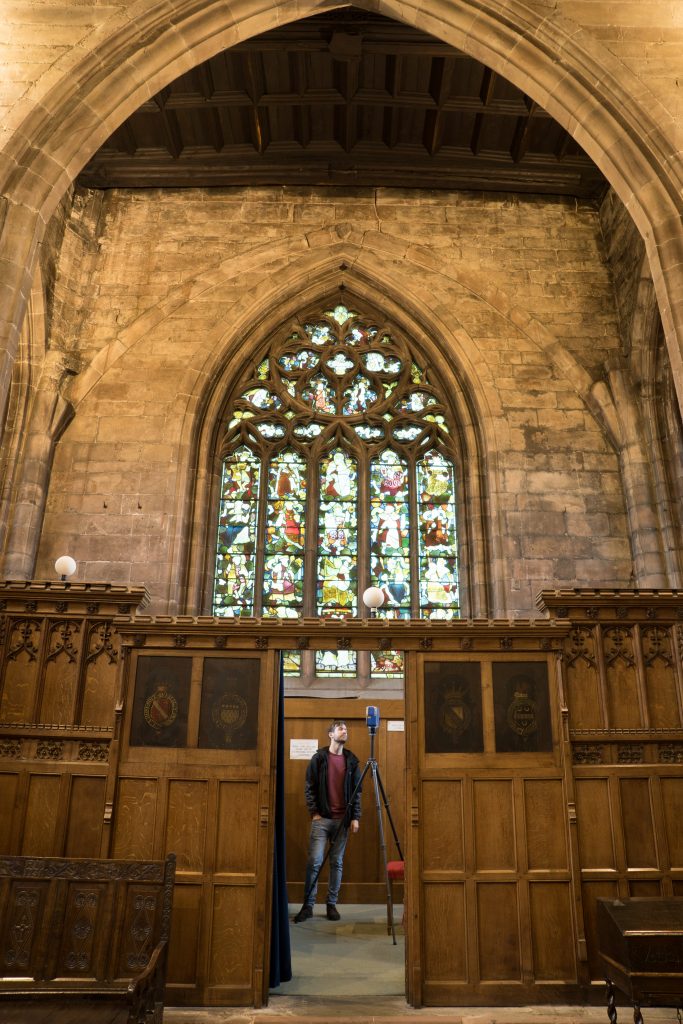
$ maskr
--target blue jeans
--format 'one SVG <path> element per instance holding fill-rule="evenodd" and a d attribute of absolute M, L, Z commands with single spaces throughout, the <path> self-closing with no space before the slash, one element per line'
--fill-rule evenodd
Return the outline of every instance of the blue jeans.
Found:
<path fill-rule="evenodd" d="M 311 889 L 311 882 L 316 875 L 323 861 L 327 844 L 339 829 L 337 836 L 331 848 L 329 858 L 329 875 L 327 903 L 336 906 L 342 879 L 343 859 L 348 836 L 348 829 L 342 826 L 339 820 L 324 818 L 311 821 L 309 850 L 305 882 L 305 902 L 312 907 L 316 901 L 318 878 Z"/>

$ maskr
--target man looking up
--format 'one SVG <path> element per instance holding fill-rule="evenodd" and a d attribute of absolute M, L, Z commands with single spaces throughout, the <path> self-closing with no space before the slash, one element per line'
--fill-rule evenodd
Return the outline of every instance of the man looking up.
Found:
<path fill-rule="evenodd" d="M 304 903 L 294 919 L 297 924 L 310 918 L 316 901 L 318 876 L 324 857 L 327 843 L 331 843 L 329 857 L 329 877 L 326 912 L 327 919 L 335 921 L 341 918 L 336 906 L 342 878 L 343 859 L 349 832 L 358 832 L 361 813 L 361 794 L 358 786 L 361 775 L 358 758 L 345 747 L 348 736 L 346 722 L 334 719 L 328 730 L 329 746 L 318 749 L 307 766 L 305 785 L 305 798 L 311 818 L 311 826 L 305 884 Z"/>

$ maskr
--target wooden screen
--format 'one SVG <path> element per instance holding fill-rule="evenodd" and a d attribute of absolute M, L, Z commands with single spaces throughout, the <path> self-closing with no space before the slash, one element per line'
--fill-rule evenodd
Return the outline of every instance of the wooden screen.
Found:
<path fill-rule="evenodd" d="M 539 605 L 548 618 L 527 622 L 274 622 L 129 616 L 145 592 L 111 585 L 15 582 L 0 587 L 0 854 L 161 859 L 170 851 L 179 855 L 167 1003 L 259 1005 L 266 997 L 277 652 L 292 649 L 400 649 L 406 653 L 405 733 L 389 730 L 386 723 L 404 718 L 400 703 L 385 702 L 376 752 L 406 856 L 406 953 L 409 1002 L 453 1005 L 600 999 L 594 902 L 603 895 L 683 895 L 683 592 L 569 591 L 543 593 Z M 373 795 L 366 785 L 361 832 L 350 841 L 342 900 L 380 900 L 384 897 Z M 348 719 L 353 750 L 364 763 L 370 751 L 362 701 L 322 702 L 304 698 L 288 701 L 286 738 L 325 738 L 328 714 Z M 301 896 L 308 822 L 303 803 L 304 762 L 286 759 L 290 899 Z M 406 786 L 401 798 L 404 749 Z"/>
<path fill-rule="evenodd" d="M 418 655 L 414 667 L 415 686 L 409 686 L 411 727 L 412 828 L 408 863 L 410 894 L 409 977 L 411 1002 L 435 1005 L 519 1003 L 572 998 L 577 980 L 576 932 L 555 659 L 540 654 L 483 654 L 479 655 Z"/>
<path fill-rule="evenodd" d="M 153 859 L 174 851 L 177 861 L 167 988 L 169 1003 L 188 1005 L 260 1005 L 267 993 L 268 932 L 265 913 L 272 883 L 272 771 L 271 756 L 277 692 L 277 661 L 274 652 L 196 650 L 190 641 L 180 650 L 154 649 L 154 637 L 148 637 L 143 650 L 132 650 L 125 679 L 126 709 L 117 775 L 110 855 L 117 858 Z"/>
<path fill-rule="evenodd" d="M 683 676 L 681 656 L 683 605 L 671 594 L 592 594 L 561 592 L 543 595 L 547 608 L 570 616 L 574 624 L 565 644 L 565 681 L 576 817 L 576 837 L 589 970 L 592 981 L 599 985 L 602 976 L 597 954 L 596 902 L 600 897 L 657 896 L 683 895 Z"/>

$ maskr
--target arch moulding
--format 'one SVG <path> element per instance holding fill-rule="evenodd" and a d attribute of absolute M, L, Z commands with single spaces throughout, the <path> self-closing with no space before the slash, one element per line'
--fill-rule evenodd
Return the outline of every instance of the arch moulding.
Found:
<path fill-rule="evenodd" d="M 4 286 L 0 293 L 0 350 L 5 358 L 0 370 L 0 395 L 5 393 L 29 290 L 32 266 L 45 222 L 82 167 L 111 132 L 146 99 L 183 72 L 234 43 L 277 26 L 340 5 L 311 0 L 254 3 L 250 0 L 201 3 L 197 0 L 170 0 L 151 4 L 142 0 L 118 11 L 81 47 L 60 57 L 52 69 L 49 91 L 39 82 L 13 112 L 0 165 L 1 192 L 5 196 L 0 247 Z M 358 0 L 358 5 L 419 27 L 482 61 L 545 107 L 578 141 L 604 173 L 632 215 L 645 240 L 681 404 L 683 400 L 683 301 L 679 277 L 683 254 L 683 190 L 672 116 L 633 74 L 598 40 L 560 13 L 517 0 L 426 0 Z"/>

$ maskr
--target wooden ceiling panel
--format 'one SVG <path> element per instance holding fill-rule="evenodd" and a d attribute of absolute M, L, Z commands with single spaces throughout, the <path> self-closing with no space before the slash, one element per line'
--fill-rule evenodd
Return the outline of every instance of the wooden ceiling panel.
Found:
<path fill-rule="evenodd" d="M 346 8 L 282 27 L 229 49 L 186 73 L 140 107 L 103 145 L 80 174 L 80 182 L 91 187 L 210 186 L 251 184 L 345 184 L 533 192 L 600 199 L 607 182 L 583 151 L 549 115 L 511 84 L 480 63 L 424 33 L 381 16 Z"/>

